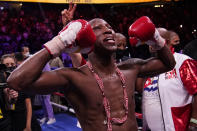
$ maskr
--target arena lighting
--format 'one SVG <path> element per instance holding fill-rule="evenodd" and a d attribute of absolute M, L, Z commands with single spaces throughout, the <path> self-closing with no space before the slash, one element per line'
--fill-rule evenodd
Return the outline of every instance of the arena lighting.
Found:
<path fill-rule="evenodd" d="M 183 25 L 180 25 L 180 28 L 183 28 Z"/>
<path fill-rule="evenodd" d="M 0 10 L 3 10 L 4 8 L 5 7 L 0 7 Z"/>
<path fill-rule="evenodd" d="M 196 29 L 195 28 L 192 32 L 192 34 L 196 33 Z"/>
<path fill-rule="evenodd" d="M 164 5 L 154 5 L 155 9 L 156 8 L 164 7 Z"/>

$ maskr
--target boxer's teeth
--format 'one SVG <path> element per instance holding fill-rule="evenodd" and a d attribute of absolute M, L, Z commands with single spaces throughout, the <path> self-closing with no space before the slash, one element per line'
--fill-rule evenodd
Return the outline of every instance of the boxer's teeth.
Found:
<path fill-rule="evenodd" d="M 106 41 L 110 42 L 114 42 L 114 40 L 110 39 Z"/>

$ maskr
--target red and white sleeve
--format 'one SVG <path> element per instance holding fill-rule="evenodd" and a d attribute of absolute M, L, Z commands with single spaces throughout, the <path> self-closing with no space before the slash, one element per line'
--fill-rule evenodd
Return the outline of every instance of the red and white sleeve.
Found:
<path fill-rule="evenodd" d="M 190 94 L 192 95 L 197 93 L 197 61 L 190 59 L 188 59 L 184 61 L 179 70 L 181 79 L 185 88 L 186 88 L 189 93 Z"/>

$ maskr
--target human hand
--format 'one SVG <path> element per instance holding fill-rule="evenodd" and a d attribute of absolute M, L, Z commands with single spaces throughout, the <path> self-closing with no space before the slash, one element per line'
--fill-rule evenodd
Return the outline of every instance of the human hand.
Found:
<path fill-rule="evenodd" d="M 31 131 L 31 128 L 30 127 L 26 127 L 23 131 Z"/>
<path fill-rule="evenodd" d="M 16 99 L 18 96 L 18 92 L 12 89 L 8 89 L 8 94 L 10 99 Z"/>
<path fill-rule="evenodd" d="M 15 103 L 17 100 L 18 96 L 18 92 L 12 89 L 7 88 L 9 89 L 7 89 L 8 95 L 8 99 L 9 103 Z"/>
<path fill-rule="evenodd" d="M 74 14 L 74 13 L 76 9 L 77 5 L 72 3 L 73 2 L 69 3 L 69 8 L 68 9 L 64 9 L 61 13 L 62 17 L 62 22 L 65 27 L 73 18 Z"/>

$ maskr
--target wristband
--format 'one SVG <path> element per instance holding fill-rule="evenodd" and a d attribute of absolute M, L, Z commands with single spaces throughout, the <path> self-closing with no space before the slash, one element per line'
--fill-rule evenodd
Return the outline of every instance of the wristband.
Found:
<path fill-rule="evenodd" d="M 192 118 L 191 117 L 190 122 L 196 124 L 197 126 L 197 119 Z"/>

